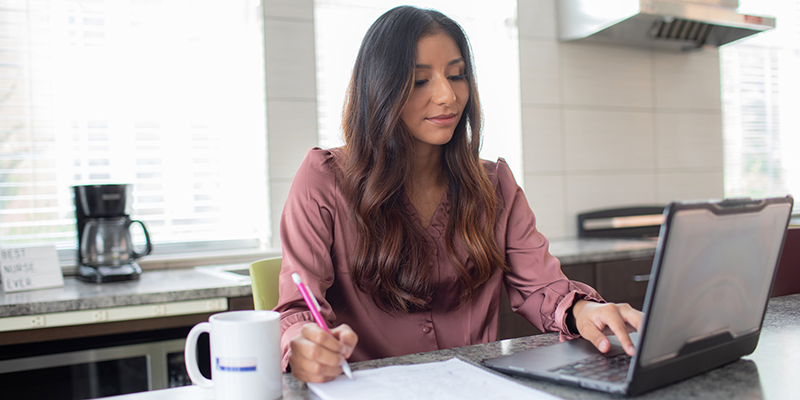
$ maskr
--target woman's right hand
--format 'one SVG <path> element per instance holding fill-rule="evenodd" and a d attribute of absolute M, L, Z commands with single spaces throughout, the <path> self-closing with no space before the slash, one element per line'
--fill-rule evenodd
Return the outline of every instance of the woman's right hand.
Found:
<path fill-rule="evenodd" d="M 332 329 L 330 334 L 314 323 L 309 323 L 304 325 L 299 334 L 290 341 L 291 352 L 289 356 L 289 362 L 292 373 L 298 380 L 306 382 L 324 382 L 332 380 L 342 373 L 342 366 L 351 355 L 358 341 L 358 336 L 348 325 L 344 324 Z"/>

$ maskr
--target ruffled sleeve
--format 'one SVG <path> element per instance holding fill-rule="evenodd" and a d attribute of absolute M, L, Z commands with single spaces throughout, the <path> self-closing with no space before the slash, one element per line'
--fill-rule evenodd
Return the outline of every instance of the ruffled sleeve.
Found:
<path fill-rule="evenodd" d="M 282 214 L 280 226 L 280 234 L 282 246 L 282 264 L 279 279 L 279 303 L 273 310 L 281 312 L 281 337 L 282 365 L 285 372 L 287 367 L 291 341 L 300 331 L 303 325 L 314 322 L 313 317 L 302 298 L 291 277 L 293 273 L 298 273 L 311 292 L 319 301 L 323 316 L 330 327 L 336 317 L 325 297 L 326 292 L 333 282 L 335 274 L 330 252 L 332 244 L 336 202 L 336 175 L 333 169 L 333 156 L 330 151 L 314 148 L 309 151 L 294 177 Z"/>

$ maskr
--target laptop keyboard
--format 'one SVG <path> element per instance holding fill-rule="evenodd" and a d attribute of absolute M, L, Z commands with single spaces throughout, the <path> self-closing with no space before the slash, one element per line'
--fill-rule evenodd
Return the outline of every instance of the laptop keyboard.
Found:
<path fill-rule="evenodd" d="M 622 382 L 626 379 L 631 359 L 627 354 L 623 353 L 615 356 L 608 356 L 600 355 L 578 361 L 578 362 L 551 369 L 550 372 L 604 381 L 617 382 Z"/>

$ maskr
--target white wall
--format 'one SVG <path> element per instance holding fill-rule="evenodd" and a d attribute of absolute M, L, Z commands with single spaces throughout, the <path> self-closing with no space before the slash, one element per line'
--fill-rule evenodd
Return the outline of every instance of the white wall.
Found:
<path fill-rule="evenodd" d="M 265 0 L 265 41 L 267 113 L 267 127 L 269 154 L 269 183 L 271 210 L 272 248 L 280 248 L 279 227 L 281 213 L 293 178 L 308 149 L 317 145 L 318 140 L 317 127 L 316 79 L 313 8 L 313 0 Z"/>
<path fill-rule="evenodd" d="M 557 41 L 556 0 L 518 0 L 524 177 L 524 186 L 528 200 L 537 217 L 539 229 L 549 238 L 574 237 L 577 233 L 577 214 L 591 210 L 618 206 L 664 204 L 675 199 L 696 199 L 719 198 L 723 196 L 723 159 L 719 56 L 716 49 L 685 53 L 620 46 Z"/>
<path fill-rule="evenodd" d="M 663 204 L 675 199 L 721 198 L 723 194 L 722 132 L 718 53 L 715 49 L 690 54 L 619 46 L 557 41 L 556 0 L 519 0 L 518 9 L 521 108 L 524 176 L 524 187 L 530 204 L 537 216 L 540 230 L 551 239 L 576 236 L 577 213 L 601 208 L 631 205 Z M 307 149 L 317 144 L 317 119 L 314 47 L 313 0 L 265 0 L 265 12 L 270 188 L 273 235 L 273 245 L 279 248 L 278 227 L 280 215 L 292 178 Z"/>

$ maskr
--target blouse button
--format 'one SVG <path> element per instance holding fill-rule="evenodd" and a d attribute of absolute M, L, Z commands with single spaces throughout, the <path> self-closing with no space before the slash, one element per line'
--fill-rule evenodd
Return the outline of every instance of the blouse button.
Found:
<path fill-rule="evenodd" d="M 422 329 L 423 333 L 427 334 L 430 333 L 431 329 L 429 326 L 424 326 Z"/>
<path fill-rule="evenodd" d="M 431 296 L 427 296 L 429 297 L 426 297 L 425 301 L 430 304 L 432 301 L 433 300 Z"/>

